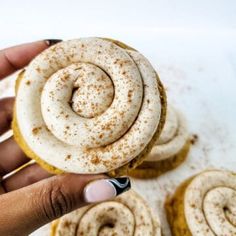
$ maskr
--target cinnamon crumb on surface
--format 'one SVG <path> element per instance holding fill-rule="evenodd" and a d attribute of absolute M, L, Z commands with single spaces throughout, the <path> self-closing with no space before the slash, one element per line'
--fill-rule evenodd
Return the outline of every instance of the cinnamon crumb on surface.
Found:
<path fill-rule="evenodd" d="M 193 134 L 191 139 L 190 140 L 191 144 L 193 145 L 197 142 L 199 138 L 197 134 Z"/>
<path fill-rule="evenodd" d="M 70 160 L 71 159 L 71 155 L 70 154 L 66 156 L 65 161 Z"/>

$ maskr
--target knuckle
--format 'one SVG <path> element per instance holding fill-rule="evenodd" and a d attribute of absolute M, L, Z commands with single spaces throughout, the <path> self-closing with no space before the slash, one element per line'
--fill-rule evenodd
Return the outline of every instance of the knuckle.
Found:
<path fill-rule="evenodd" d="M 64 192 L 62 187 L 55 184 L 56 185 L 51 184 L 51 185 L 45 193 L 43 197 L 43 209 L 44 215 L 48 220 L 52 220 L 57 218 L 63 215 L 72 210 L 72 202 L 70 196 Z"/>

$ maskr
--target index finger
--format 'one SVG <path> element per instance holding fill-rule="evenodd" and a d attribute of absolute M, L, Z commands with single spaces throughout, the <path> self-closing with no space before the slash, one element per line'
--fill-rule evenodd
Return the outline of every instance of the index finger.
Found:
<path fill-rule="evenodd" d="M 28 43 L 12 47 L 6 49 L 0 50 L 0 80 L 14 72 L 19 69 L 26 66 L 35 56 L 47 48 L 54 43 L 61 41 L 62 40 L 40 40 L 42 41 L 31 42 L 33 43 Z"/>

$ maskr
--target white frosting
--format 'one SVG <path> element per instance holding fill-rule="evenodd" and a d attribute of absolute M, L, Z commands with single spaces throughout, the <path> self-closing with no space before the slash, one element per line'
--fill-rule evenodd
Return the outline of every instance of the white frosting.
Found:
<path fill-rule="evenodd" d="M 161 105 L 156 74 L 150 63 L 138 52 L 123 49 L 111 42 L 97 38 L 83 38 L 75 40 L 67 41 L 55 45 L 46 50 L 34 59 L 28 66 L 20 83 L 16 100 L 16 114 L 20 132 L 32 151 L 43 160 L 51 165 L 68 172 L 81 173 L 103 173 L 117 168 L 127 163 L 138 155 L 145 148 L 152 138 L 160 121 Z"/>
<path fill-rule="evenodd" d="M 192 180 L 185 191 L 184 204 L 185 217 L 189 228 L 193 236 L 205 236 L 224 235 L 231 236 L 236 235 L 236 175 L 233 173 L 225 171 L 219 171 L 215 170 L 201 173 Z"/>
<path fill-rule="evenodd" d="M 107 74 L 102 70 L 100 68 L 93 65 L 92 64 L 78 63 L 79 66 L 76 66 L 76 72 L 77 72 L 76 76 L 77 80 L 73 83 L 74 87 L 79 89 L 74 91 L 72 98 L 72 107 L 74 111 L 78 114 L 83 117 L 90 118 L 95 117 L 103 113 L 111 104 L 113 100 L 114 94 L 113 84 L 111 80 Z M 70 72 L 73 73 L 73 71 Z"/>
<path fill-rule="evenodd" d="M 110 235 L 141 236 L 161 236 L 161 230 L 159 220 L 157 217 L 154 218 L 146 202 L 136 193 L 132 189 L 118 197 L 113 200 L 105 202 L 99 203 L 95 205 L 86 206 L 66 215 L 59 219 L 59 223 L 56 230 L 55 236 L 64 235 L 70 236 L 83 235 L 97 235 L 101 236 Z"/>
<path fill-rule="evenodd" d="M 189 134 L 187 129 L 186 122 L 182 114 L 171 106 L 168 105 L 166 119 L 164 127 L 162 132 L 159 138 L 156 142 L 147 158 L 146 157 L 145 161 L 158 161 L 170 158 L 171 157 L 180 152 L 183 147 L 186 143 L 189 137 Z"/>

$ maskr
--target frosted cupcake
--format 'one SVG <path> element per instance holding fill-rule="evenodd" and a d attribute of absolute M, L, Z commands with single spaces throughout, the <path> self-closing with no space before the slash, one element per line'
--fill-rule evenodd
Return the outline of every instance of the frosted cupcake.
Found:
<path fill-rule="evenodd" d="M 151 178 L 156 177 L 166 172 L 175 168 L 181 164 L 185 159 L 188 153 L 190 146 L 190 136 L 187 127 L 185 119 L 183 115 L 173 107 L 168 105 L 166 121 L 162 132 L 159 139 L 155 143 L 151 151 L 147 157 L 142 164 L 135 169 L 130 171 L 130 175 L 135 177 L 142 178 Z"/>
<path fill-rule="evenodd" d="M 214 235 L 221 236 L 225 235 L 230 236 L 236 235 L 236 214 L 235 216 L 236 208 L 236 174 L 230 171 L 216 170 L 212 170 L 208 171 L 205 171 L 187 180 L 178 188 L 173 197 L 167 199 L 166 208 L 168 218 L 171 228 L 173 236 L 212 236 Z"/>
<path fill-rule="evenodd" d="M 128 169 L 132 169 L 142 162 L 158 137 L 164 124 L 165 117 L 166 101 L 164 89 L 155 71 L 149 62 L 142 54 L 120 42 L 108 39 L 94 38 L 81 38 L 56 44 L 38 55 L 19 76 L 16 86 L 16 98 L 13 128 L 15 139 L 27 155 L 34 159 L 46 169 L 54 173 L 68 172 L 85 174 L 94 173 L 108 173 L 112 175 L 121 175 L 126 174 Z"/>
<path fill-rule="evenodd" d="M 53 222 L 51 230 L 51 236 L 58 236 L 65 235 L 69 236 L 84 235 L 117 235 L 136 236 L 140 235 L 151 236 L 162 236 L 158 217 L 153 215 L 147 204 L 142 197 L 132 190 L 131 190 L 112 200 L 84 207 L 74 211 Z"/>

